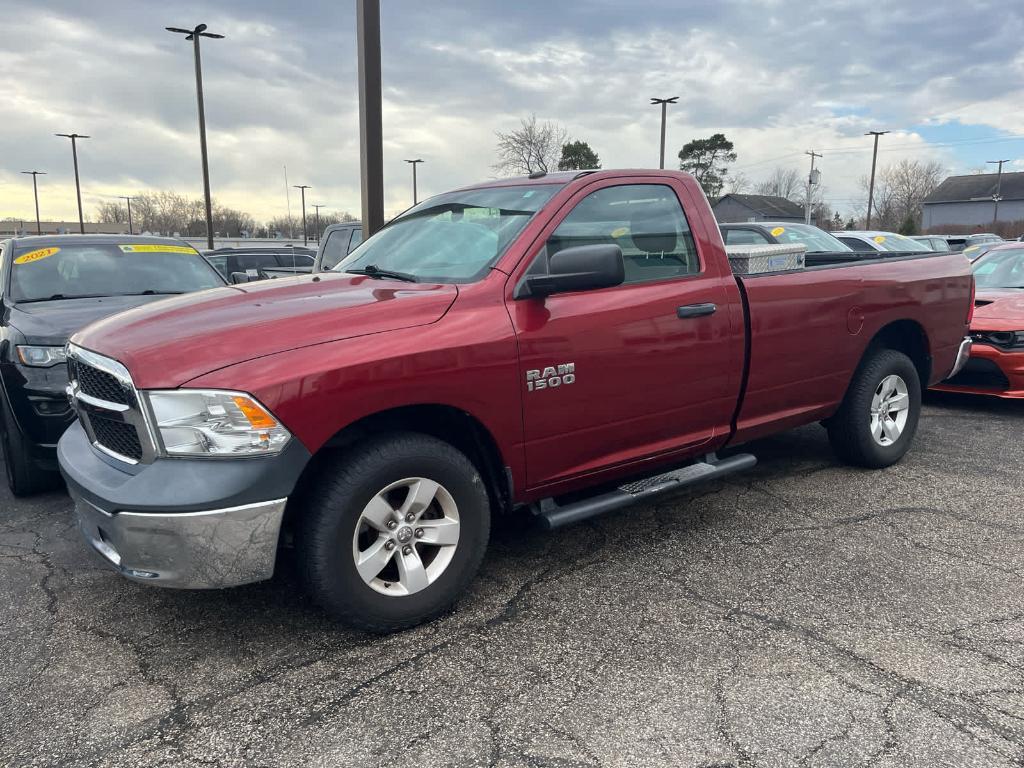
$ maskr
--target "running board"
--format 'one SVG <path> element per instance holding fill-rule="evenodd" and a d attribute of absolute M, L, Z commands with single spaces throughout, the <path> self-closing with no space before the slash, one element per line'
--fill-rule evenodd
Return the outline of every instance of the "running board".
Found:
<path fill-rule="evenodd" d="M 676 470 L 624 484 L 616 489 L 603 494 L 560 506 L 552 499 L 542 499 L 534 510 L 545 529 L 551 530 L 614 510 L 629 506 L 647 499 L 752 468 L 757 462 L 755 455 L 743 453 L 719 460 L 711 453 L 703 460 Z"/>

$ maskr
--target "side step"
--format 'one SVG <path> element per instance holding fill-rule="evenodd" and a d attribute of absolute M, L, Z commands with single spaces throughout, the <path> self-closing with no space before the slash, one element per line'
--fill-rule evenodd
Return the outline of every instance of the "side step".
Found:
<path fill-rule="evenodd" d="M 616 489 L 600 495 L 559 506 L 553 499 L 543 499 L 535 510 L 544 528 L 550 530 L 574 523 L 610 511 L 628 506 L 653 497 L 752 468 L 757 462 L 755 455 L 743 453 L 720 460 L 712 453 L 703 460 L 676 470 L 624 484 Z"/>

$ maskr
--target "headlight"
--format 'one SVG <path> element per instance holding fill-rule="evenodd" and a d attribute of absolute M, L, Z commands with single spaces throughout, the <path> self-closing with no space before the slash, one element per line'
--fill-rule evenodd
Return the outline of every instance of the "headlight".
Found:
<path fill-rule="evenodd" d="M 182 389 L 176 390 L 144 392 L 155 420 L 155 428 L 165 454 L 173 456 L 241 456 L 277 454 L 284 448 L 292 436 L 262 405 L 246 393 L 217 390 Z"/>
<path fill-rule="evenodd" d="M 65 348 L 61 346 L 36 346 L 18 345 L 17 350 L 18 357 L 24 365 L 34 367 L 47 367 L 66 362 Z"/>
<path fill-rule="evenodd" d="M 978 342 L 995 346 L 1006 349 L 1024 348 L 1024 331 L 983 331 L 972 333 L 973 339 Z"/>

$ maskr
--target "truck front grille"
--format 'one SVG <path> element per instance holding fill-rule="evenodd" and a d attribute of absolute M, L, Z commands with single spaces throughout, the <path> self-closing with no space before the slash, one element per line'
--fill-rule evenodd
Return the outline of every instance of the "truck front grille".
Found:
<path fill-rule="evenodd" d="M 70 382 L 69 394 L 78 416 L 89 439 L 95 447 L 114 458 L 130 464 L 152 461 L 155 451 L 141 404 L 128 371 L 118 362 L 69 344 L 67 357 Z"/>

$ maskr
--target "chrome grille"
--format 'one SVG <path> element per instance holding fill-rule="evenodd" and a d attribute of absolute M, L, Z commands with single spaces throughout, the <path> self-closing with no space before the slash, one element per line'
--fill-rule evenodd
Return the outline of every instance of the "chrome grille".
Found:
<path fill-rule="evenodd" d="M 96 448 L 116 459 L 132 464 L 151 461 L 155 455 L 146 417 L 127 369 L 116 361 L 69 344 L 67 354 L 70 383 L 68 389 L 70 399 L 89 439 Z"/>

